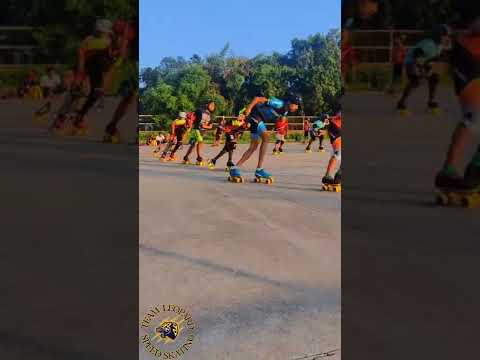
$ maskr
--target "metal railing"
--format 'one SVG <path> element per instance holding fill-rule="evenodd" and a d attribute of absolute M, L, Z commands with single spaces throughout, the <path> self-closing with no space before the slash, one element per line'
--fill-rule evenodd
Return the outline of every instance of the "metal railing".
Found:
<path fill-rule="evenodd" d="M 397 35 L 406 35 L 405 47 L 409 49 L 415 46 L 418 42 L 426 37 L 431 32 L 428 30 L 413 30 L 392 29 L 388 30 L 351 30 L 351 39 L 352 47 L 357 53 L 357 58 L 362 58 L 366 59 L 370 58 L 382 60 L 380 61 L 358 61 L 358 63 L 391 63 L 393 56 L 394 40 Z"/>
<path fill-rule="evenodd" d="M 298 130 L 304 131 L 304 120 L 308 120 L 311 124 L 318 116 L 287 116 L 288 121 L 289 125 L 289 130 L 295 130 L 300 131 Z M 139 115 L 139 126 L 143 127 L 149 125 L 147 126 L 153 125 L 151 126 L 157 127 L 155 122 L 149 121 L 156 115 Z M 218 126 L 222 121 L 229 120 L 233 120 L 238 119 L 238 116 L 215 116 L 215 120 L 213 121 L 214 125 Z M 265 123 L 266 127 L 270 129 L 274 127 L 275 123 Z"/>

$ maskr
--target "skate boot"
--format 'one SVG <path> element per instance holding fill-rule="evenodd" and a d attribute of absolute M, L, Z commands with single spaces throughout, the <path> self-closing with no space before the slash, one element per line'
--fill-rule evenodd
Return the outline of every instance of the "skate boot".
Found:
<path fill-rule="evenodd" d="M 284 150 L 281 148 L 278 149 L 278 154 L 280 155 L 284 153 Z"/>
<path fill-rule="evenodd" d="M 476 208 L 480 207 L 480 154 L 477 154 L 474 159 L 467 167 L 464 177 L 464 181 L 463 185 L 466 192 L 463 196 L 462 201 L 462 206 L 469 208 Z"/>
<path fill-rule="evenodd" d="M 340 192 L 341 190 L 340 184 L 336 183 L 334 178 L 333 177 L 329 175 L 325 175 L 322 179 L 322 189 L 323 191 L 336 192 Z"/>
<path fill-rule="evenodd" d="M 161 162 L 166 162 L 167 160 L 167 155 L 166 153 L 162 153 L 159 159 Z"/>
<path fill-rule="evenodd" d="M 325 152 L 325 150 L 323 146 L 320 146 L 318 150 L 318 152 Z"/>
<path fill-rule="evenodd" d="M 118 129 L 115 126 L 111 125 L 107 125 L 105 129 L 105 133 L 103 138 L 103 142 L 105 143 L 112 144 L 116 144 L 120 143 L 120 138 Z M 158 152 L 159 151 L 154 151 L 154 153 Z"/>
<path fill-rule="evenodd" d="M 86 122 L 86 120 L 84 119 L 76 118 L 78 119 L 74 121 L 72 131 L 72 136 L 84 136 L 88 135 L 88 128 Z"/>
<path fill-rule="evenodd" d="M 236 167 L 232 167 L 230 170 L 228 180 L 229 182 L 238 183 L 243 183 L 244 181 L 244 179 L 241 174 L 239 169 Z"/>
<path fill-rule="evenodd" d="M 188 157 L 184 157 L 182 163 L 182 164 L 187 165 L 192 165 L 192 163 L 189 159 Z"/>
<path fill-rule="evenodd" d="M 38 123 L 43 123 L 47 121 L 48 121 L 49 114 L 51 109 L 51 105 L 52 104 L 48 103 L 47 104 L 35 112 L 34 115 L 33 120 Z"/>
<path fill-rule="evenodd" d="M 410 116 L 411 114 L 411 112 L 407 109 L 406 105 L 402 102 L 399 102 L 397 105 L 397 110 L 401 116 Z"/>
<path fill-rule="evenodd" d="M 204 160 L 202 159 L 204 158 L 199 157 L 198 159 L 197 157 L 196 164 L 197 166 L 202 167 L 206 166 L 206 164 Z"/>
<path fill-rule="evenodd" d="M 272 155 L 276 156 L 280 154 L 279 151 L 278 151 L 275 149 L 274 148 Z"/>
<path fill-rule="evenodd" d="M 209 170 L 211 170 L 215 169 L 216 163 L 217 162 L 213 159 L 212 159 L 208 162 L 208 166 L 207 164 Z"/>
<path fill-rule="evenodd" d="M 432 114 L 432 115 L 436 116 L 441 114 L 441 110 L 437 102 L 433 101 L 430 101 L 428 104 L 428 113 Z"/>
<path fill-rule="evenodd" d="M 65 134 L 67 126 L 67 119 L 65 115 L 60 115 L 55 118 L 55 119 L 53 123 L 49 128 L 49 132 L 55 135 L 63 136 Z"/>
<path fill-rule="evenodd" d="M 253 180 L 257 183 L 265 183 L 269 185 L 273 184 L 274 180 L 274 179 L 271 174 L 266 171 L 263 169 L 257 169 L 255 173 L 255 180 Z"/>
<path fill-rule="evenodd" d="M 463 187 L 463 179 L 453 168 L 449 167 L 444 169 L 443 169 L 436 175 L 435 182 L 435 187 L 439 189 L 449 189 L 454 190 L 459 189 Z"/>
<path fill-rule="evenodd" d="M 230 172 L 230 170 L 236 165 L 233 162 L 229 161 L 227 163 L 226 170 L 224 171 L 229 172 Z"/>
<path fill-rule="evenodd" d="M 480 153 L 475 156 L 479 158 L 476 162 L 475 159 L 470 163 L 467 167 L 465 171 L 464 178 L 464 187 L 467 189 L 474 191 L 479 191 L 480 189 Z"/>
<path fill-rule="evenodd" d="M 336 174 L 335 175 L 334 180 L 334 184 L 337 185 L 341 185 L 341 170 L 338 170 Z"/>
<path fill-rule="evenodd" d="M 171 156 L 166 157 L 166 161 L 168 162 L 172 162 L 176 161 L 176 158 L 174 154 L 169 155 Z"/>
<path fill-rule="evenodd" d="M 312 153 L 312 152 L 311 148 L 307 147 L 305 150 L 306 153 Z"/>
<path fill-rule="evenodd" d="M 464 184 L 463 179 L 452 167 L 448 167 L 443 169 L 436 175 L 435 182 L 435 187 L 437 188 L 438 192 L 436 199 L 436 204 L 444 206 L 460 206 L 462 201 L 462 197 L 460 194 L 464 189 Z"/>

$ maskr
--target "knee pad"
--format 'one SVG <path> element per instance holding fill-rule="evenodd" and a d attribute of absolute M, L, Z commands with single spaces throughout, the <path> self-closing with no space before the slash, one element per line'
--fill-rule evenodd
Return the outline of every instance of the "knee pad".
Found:
<path fill-rule="evenodd" d="M 474 134 L 478 136 L 480 133 L 480 121 L 479 117 L 478 112 L 468 109 L 464 109 L 463 112 L 463 118 L 461 122 L 465 127 L 471 130 Z"/>
<path fill-rule="evenodd" d="M 334 151 L 333 156 L 338 162 L 341 162 L 341 150 L 337 150 L 339 151 Z"/>

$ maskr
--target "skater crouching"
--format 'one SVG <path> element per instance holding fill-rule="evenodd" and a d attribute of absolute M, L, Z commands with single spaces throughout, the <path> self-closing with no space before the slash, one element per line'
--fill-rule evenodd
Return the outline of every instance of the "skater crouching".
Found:
<path fill-rule="evenodd" d="M 407 104 L 407 100 L 413 91 L 420 86 L 421 80 L 426 79 L 428 82 L 428 101 L 427 103 L 428 109 L 434 113 L 438 112 L 439 106 L 435 100 L 437 87 L 440 79 L 438 74 L 433 72 L 432 66 L 439 58 L 443 51 L 443 47 L 449 45 L 450 35 L 450 29 L 445 25 L 438 25 L 433 28 L 431 37 L 423 40 L 414 47 L 408 51 L 405 60 L 405 66 L 408 82 L 397 105 L 397 109 L 403 115 L 408 115 Z"/>
<path fill-rule="evenodd" d="M 259 156 L 255 176 L 258 179 L 265 179 L 270 182 L 272 178 L 271 174 L 263 169 L 263 165 L 269 142 L 269 134 L 265 124 L 271 122 L 276 122 L 279 118 L 294 114 L 298 112 L 301 102 L 301 98 L 297 95 L 290 94 L 285 101 L 275 98 L 256 97 L 246 108 L 245 113 L 247 120 L 247 125 L 251 133 L 251 141 L 248 149 L 235 166 L 231 168 L 229 179 L 233 179 L 234 181 L 243 179 L 239 169 L 255 152 L 260 144 Z"/>

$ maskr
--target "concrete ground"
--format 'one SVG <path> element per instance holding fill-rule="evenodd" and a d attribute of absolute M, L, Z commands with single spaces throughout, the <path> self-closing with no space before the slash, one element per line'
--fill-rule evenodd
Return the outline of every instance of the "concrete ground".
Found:
<path fill-rule="evenodd" d="M 268 156 L 265 167 L 275 175 L 276 183 L 271 186 L 251 183 L 256 160 L 250 159 L 243 172 L 250 182 L 243 184 L 229 184 L 224 168 L 226 158 L 219 160 L 217 169 L 211 170 L 174 163 L 162 163 L 152 155 L 152 148 L 142 146 L 140 154 L 140 311 L 143 315 L 153 305 L 176 304 L 190 310 L 197 327 L 197 336 L 185 359 L 254 359 L 265 360 L 290 359 L 340 349 L 340 224 L 341 194 L 320 192 L 320 183 L 329 157 L 328 153 L 305 154 L 302 144 L 287 144 L 286 153 L 279 157 Z M 204 158 L 212 158 L 220 149 L 206 146 Z M 140 345 L 140 359 L 151 358 Z M 241 144 L 235 155 L 236 160 L 247 147 Z M 339 351 L 329 358 L 340 359 Z"/>
<path fill-rule="evenodd" d="M 471 319 L 472 305 L 478 303 L 479 297 L 471 278 L 478 272 L 478 262 L 473 254 L 478 252 L 478 236 L 480 229 L 477 210 L 438 207 L 434 205 L 435 192 L 433 184 L 436 173 L 442 166 L 453 129 L 460 119 L 460 111 L 452 89 L 440 89 L 438 99 L 444 113 L 436 118 L 426 113 L 426 89 L 421 87 L 408 102 L 413 115 L 407 118 L 399 116 L 395 110 L 395 100 L 378 93 L 351 93 L 345 97 L 344 146 L 343 150 L 344 168 L 342 203 L 342 309 L 343 322 L 344 356 L 361 360 L 373 358 L 398 359 L 465 359 L 476 342 L 470 334 L 475 333 L 476 322 Z M 470 160 L 474 145 L 468 148 L 465 161 Z"/>
<path fill-rule="evenodd" d="M 47 134 L 46 125 L 32 123 L 32 116 L 39 102 L 15 100 L 0 101 L 0 157 L 2 185 L 0 191 L 2 214 L 0 222 L 2 230 L 2 247 L 0 251 L 0 272 L 3 276 L 0 286 L 1 301 L 0 314 L 0 358 L 13 360 L 31 358 L 42 360 L 63 359 L 77 360 L 88 359 L 121 359 L 130 360 L 135 357 L 123 351 L 119 344 L 132 344 L 132 323 L 137 323 L 136 302 L 124 294 L 138 294 L 137 273 L 138 200 L 138 148 L 134 146 L 100 144 L 103 130 L 120 99 L 108 99 L 104 110 L 90 115 L 91 134 L 86 138 L 54 137 Z M 137 120 L 136 109 L 132 108 L 120 128 L 127 135 L 133 118 L 134 133 Z M 124 327 L 112 329 L 112 323 L 118 324 L 121 317 Z M 136 340 L 133 353 L 137 354 Z"/>

